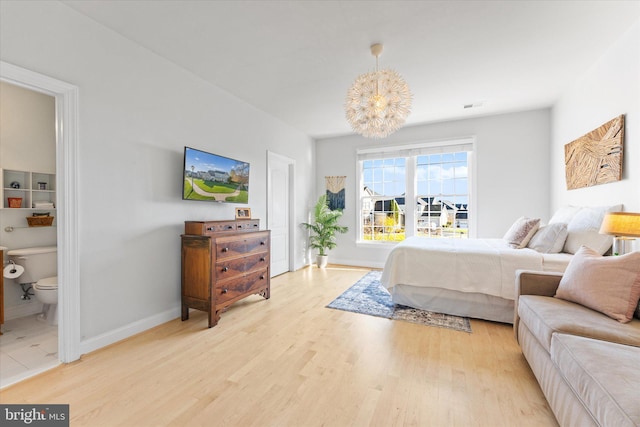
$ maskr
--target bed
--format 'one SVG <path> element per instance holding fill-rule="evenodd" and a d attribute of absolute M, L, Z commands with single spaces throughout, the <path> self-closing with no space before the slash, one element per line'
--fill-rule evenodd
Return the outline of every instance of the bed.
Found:
<path fill-rule="evenodd" d="M 518 249 L 513 248 L 503 239 L 430 239 L 418 237 L 410 237 L 397 245 L 391 252 L 385 263 L 381 281 L 390 293 L 394 303 L 441 313 L 445 313 L 507 323 L 513 323 L 513 315 L 515 291 L 515 272 L 520 269 L 563 272 L 573 255 L 566 253 L 541 253 L 533 249 L 526 248 Z"/>
<path fill-rule="evenodd" d="M 389 254 L 380 280 L 391 295 L 394 303 L 431 311 L 513 324 L 516 270 L 564 272 L 573 255 L 584 245 L 603 255 L 609 251 L 613 241 L 611 236 L 600 234 L 599 230 L 606 213 L 622 211 L 622 205 L 588 207 L 568 206 L 559 208 L 546 225 L 540 227 L 540 219 L 521 217 L 510 228 L 502 239 L 459 239 L 410 237 L 397 245 Z"/>

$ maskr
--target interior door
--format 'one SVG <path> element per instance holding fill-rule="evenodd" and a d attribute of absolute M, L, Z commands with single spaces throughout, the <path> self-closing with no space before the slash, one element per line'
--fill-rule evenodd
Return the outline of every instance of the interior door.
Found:
<path fill-rule="evenodd" d="M 267 228 L 271 230 L 271 277 L 290 271 L 291 251 L 290 239 L 291 235 L 292 200 L 293 172 L 294 160 L 272 152 L 268 152 L 268 175 L 267 179 L 268 195 Z"/>

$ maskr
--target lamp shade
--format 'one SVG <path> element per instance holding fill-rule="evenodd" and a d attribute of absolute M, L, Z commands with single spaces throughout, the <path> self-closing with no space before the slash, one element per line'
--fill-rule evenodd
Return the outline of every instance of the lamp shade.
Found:
<path fill-rule="evenodd" d="M 607 213 L 604 218 L 600 230 L 600 234 L 608 234 L 616 236 L 633 237 L 640 237 L 640 213 L 618 212 L 613 212 L 611 213 Z"/>

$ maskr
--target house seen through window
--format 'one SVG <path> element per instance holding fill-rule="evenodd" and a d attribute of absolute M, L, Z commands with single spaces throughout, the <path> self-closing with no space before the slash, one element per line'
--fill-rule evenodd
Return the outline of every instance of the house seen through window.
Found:
<path fill-rule="evenodd" d="M 468 238 L 471 214 L 470 198 L 471 176 L 469 172 L 473 150 L 473 142 L 465 140 L 463 142 L 408 146 L 378 151 L 370 150 L 358 152 L 358 166 L 361 174 L 360 197 L 360 240 L 374 242 L 399 242 L 410 236 L 417 236 L 429 238 Z"/>

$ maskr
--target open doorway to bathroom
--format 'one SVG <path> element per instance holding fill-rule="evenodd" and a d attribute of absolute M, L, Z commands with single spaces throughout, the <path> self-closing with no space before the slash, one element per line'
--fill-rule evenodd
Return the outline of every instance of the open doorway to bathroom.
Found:
<path fill-rule="evenodd" d="M 0 181 L 2 185 L 3 199 L 0 212 L 0 246 L 5 247 L 3 265 L 9 261 L 8 253 L 18 249 L 38 247 L 57 247 L 56 216 L 56 97 L 5 82 L 0 82 Z M 14 278 L 5 276 L 2 300 L 4 308 L 4 323 L 0 340 L 0 386 L 4 386 L 59 364 L 57 315 L 50 304 L 44 305 L 41 297 L 36 297 L 31 280 L 39 279 L 26 274 Z M 47 318 L 42 314 L 45 307 L 52 315 Z M 38 218 L 46 213 L 50 218 Z M 46 273 L 55 275 L 57 271 Z M 52 220 L 51 226 L 47 225 Z"/>

